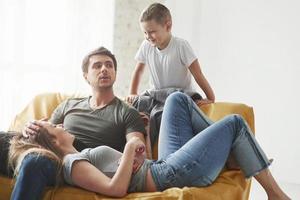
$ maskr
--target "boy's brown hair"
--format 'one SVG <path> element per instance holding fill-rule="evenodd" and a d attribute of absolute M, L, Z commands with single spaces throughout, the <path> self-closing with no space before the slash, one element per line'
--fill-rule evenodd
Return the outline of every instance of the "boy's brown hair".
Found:
<path fill-rule="evenodd" d="M 83 60 L 82 65 L 82 71 L 86 73 L 88 72 L 89 61 L 90 57 L 94 56 L 95 55 L 105 55 L 111 58 L 113 62 L 114 66 L 114 68 L 117 72 L 117 62 L 114 54 L 112 54 L 109 50 L 104 47 L 103 48 L 102 46 L 92 51 L 87 55 L 85 57 Z"/>
<path fill-rule="evenodd" d="M 162 4 L 158 3 L 153 3 L 143 11 L 140 17 L 140 22 L 143 22 L 153 20 L 162 25 L 164 25 L 167 21 L 171 21 L 172 20 L 170 12 L 168 8 Z"/>

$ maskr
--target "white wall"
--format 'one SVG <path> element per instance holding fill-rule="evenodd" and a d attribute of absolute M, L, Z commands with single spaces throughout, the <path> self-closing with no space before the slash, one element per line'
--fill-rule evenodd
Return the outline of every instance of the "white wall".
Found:
<path fill-rule="evenodd" d="M 16 114 L 21 111 L 36 94 L 46 92 L 55 92 L 72 93 L 76 92 L 85 93 L 90 93 L 90 88 L 84 80 L 82 76 L 81 65 L 83 57 L 90 51 L 102 45 L 112 50 L 113 40 L 114 1 L 96 0 L 83 1 L 79 0 L 0 0 L 0 130 L 7 130 L 10 123 Z"/>
<path fill-rule="evenodd" d="M 166 4 L 171 10 L 173 17 L 173 34 L 187 39 L 198 54 L 201 66 L 215 92 L 217 101 L 243 102 L 254 107 L 257 138 L 269 157 L 275 158 L 271 169 L 277 179 L 285 182 L 300 183 L 300 147 L 299 142 L 300 136 L 299 119 L 300 108 L 299 104 L 300 100 L 300 81 L 299 77 L 300 73 L 300 2 L 296 0 L 283 1 L 279 0 L 254 0 L 250 1 L 242 0 L 214 0 L 210 1 L 188 0 L 184 1 L 176 0 L 167 0 Z"/>

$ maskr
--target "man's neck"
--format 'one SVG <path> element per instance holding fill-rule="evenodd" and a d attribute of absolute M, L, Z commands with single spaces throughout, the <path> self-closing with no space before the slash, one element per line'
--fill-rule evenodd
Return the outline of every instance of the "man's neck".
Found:
<path fill-rule="evenodd" d="M 115 97 L 115 96 L 112 90 L 110 90 L 105 91 L 94 91 L 92 96 L 90 100 L 90 106 L 93 108 L 100 108 L 105 106 L 112 101 Z"/>

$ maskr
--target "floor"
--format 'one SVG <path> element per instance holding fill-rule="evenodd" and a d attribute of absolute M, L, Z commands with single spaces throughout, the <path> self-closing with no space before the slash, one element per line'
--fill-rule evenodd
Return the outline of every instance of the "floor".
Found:
<path fill-rule="evenodd" d="M 279 184 L 283 190 L 287 193 L 292 200 L 300 200 L 300 184 L 296 184 L 279 182 Z M 252 179 L 252 184 L 251 189 L 250 196 L 249 200 L 267 200 L 267 197 L 264 191 L 257 181 Z"/>

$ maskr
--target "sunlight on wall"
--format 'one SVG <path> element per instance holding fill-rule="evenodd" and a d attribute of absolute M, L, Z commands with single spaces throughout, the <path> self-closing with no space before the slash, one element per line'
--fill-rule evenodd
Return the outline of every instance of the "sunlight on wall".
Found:
<path fill-rule="evenodd" d="M 90 51 L 99 46 L 104 46 L 111 50 L 113 46 L 113 31 L 114 1 L 94 0 L 85 1 L 75 0 L 50 0 L 46 1 L 32 0 L 0 0 L 0 92 L 0 130 L 6 130 L 13 118 L 36 94 L 46 92 L 57 92 L 72 93 L 76 92 L 85 93 L 89 93 L 89 88 L 82 78 L 81 67 L 81 62 L 84 56 Z"/>

